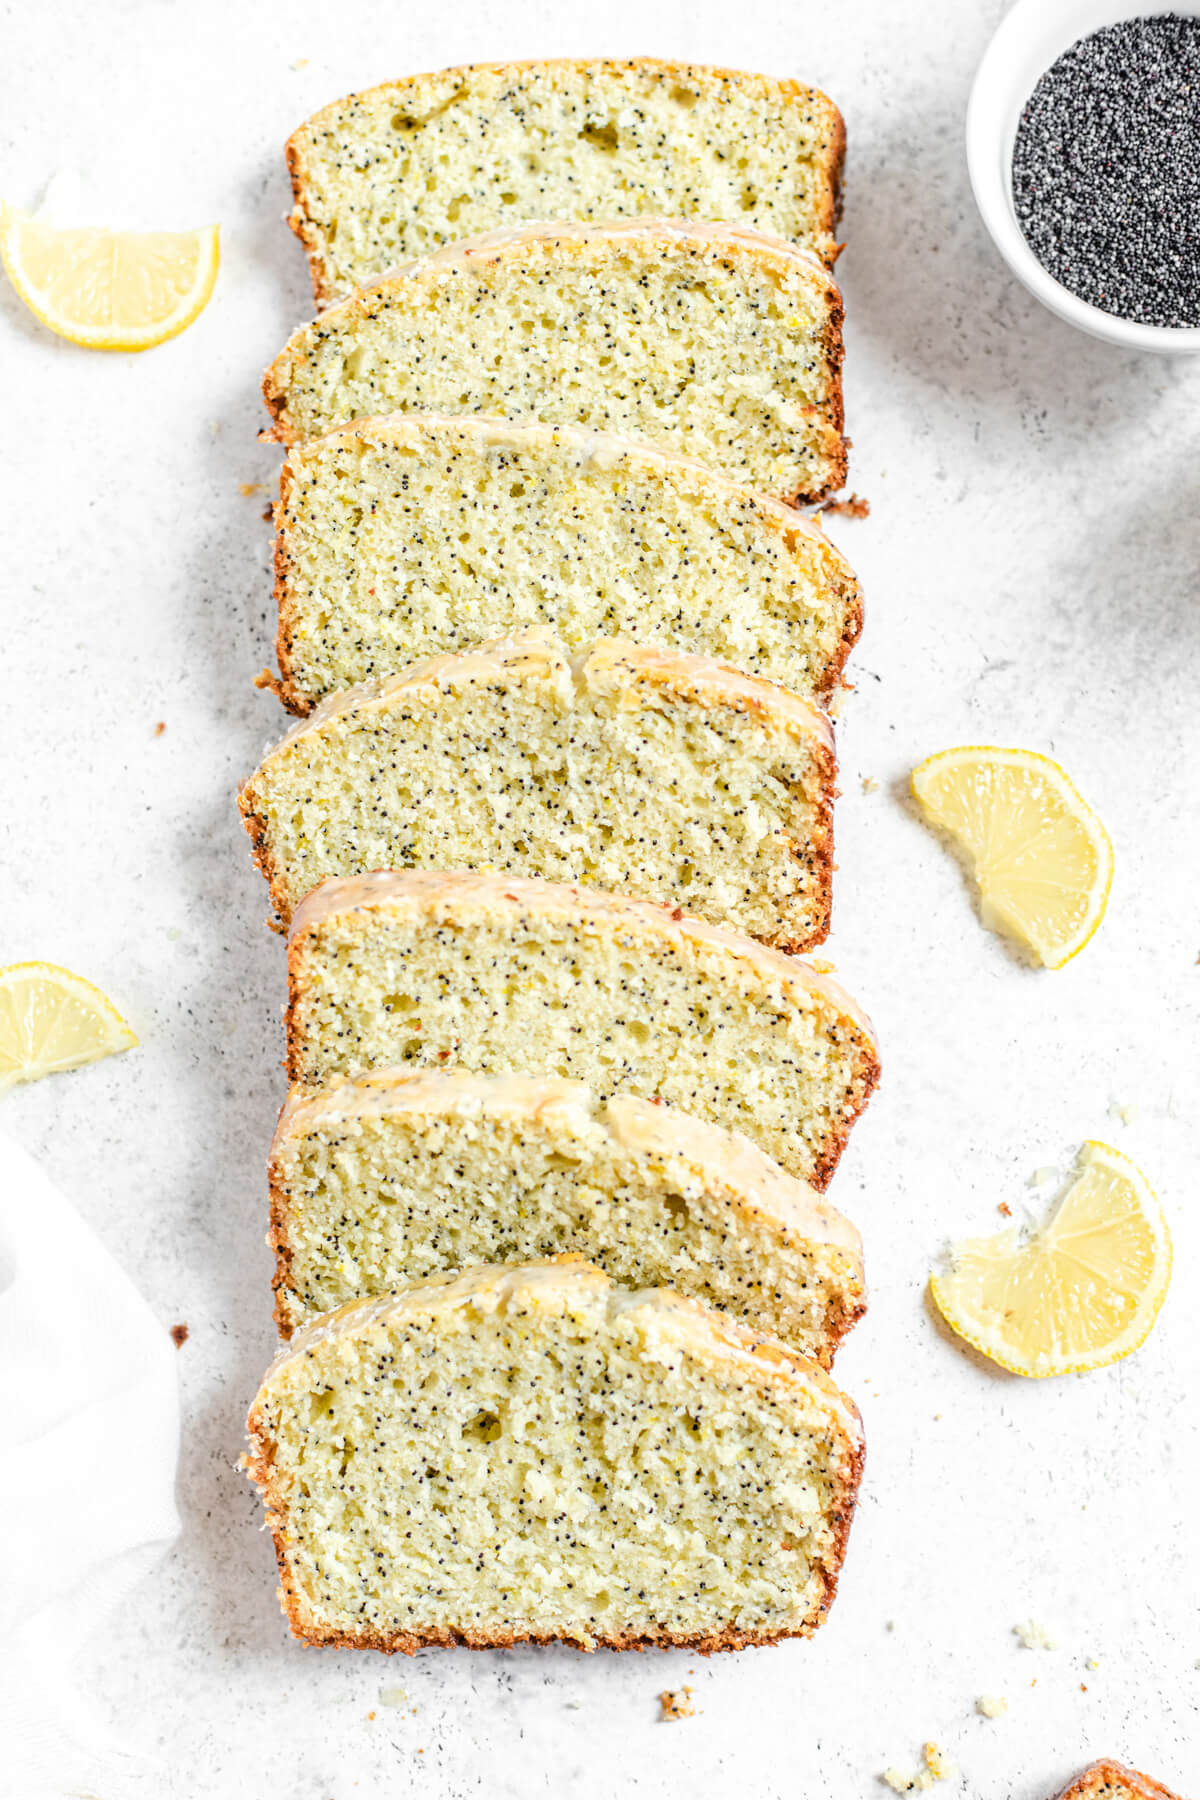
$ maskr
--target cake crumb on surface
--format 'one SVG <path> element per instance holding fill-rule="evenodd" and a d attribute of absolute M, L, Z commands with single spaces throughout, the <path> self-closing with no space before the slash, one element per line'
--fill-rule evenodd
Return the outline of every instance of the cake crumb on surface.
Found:
<path fill-rule="evenodd" d="M 1006 1218 L 1012 1216 L 1012 1210 L 1007 1202 L 1000 1202 L 998 1208 L 999 1213 Z"/>
<path fill-rule="evenodd" d="M 994 1719 L 1001 1717 L 1008 1709 L 1007 1700 L 1002 1697 L 985 1695 L 977 1698 L 975 1704 L 976 1712 L 985 1718 Z"/>
<path fill-rule="evenodd" d="M 892 1766 L 880 1778 L 884 1785 L 899 1793 L 928 1791 L 935 1783 L 952 1779 L 957 1773 L 956 1766 L 949 1761 L 936 1743 L 929 1741 L 924 1746 L 924 1767 L 907 1775 Z"/>
<path fill-rule="evenodd" d="M 261 481 L 256 482 L 243 482 L 239 484 L 240 493 L 246 498 L 260 493 L 268 492 L 268 483 Z"/>
<path fill-rule="evenodd" d="M 661 1720 L 666 1723 L 692 1717 L 696 1711 L 691 1687 L 685 1685 L 678 1690 L 661 1692 L 659 1698 L 661 1709 Z"/>
<path fill-rule="evenodd" d="M 1013 1626 L 1013 1631 L 1022 1647 L 1028 1649 L 1052 1650 L 1058 1647 L 1057 1641 L 1045 1627 L 1036 1621 L 1029 1620 Z"/>
<path fill-rule="evenodd" d="M 869 794 L 878 790 L 880 784 L 877 778 L 870 775 L 862 776 L 861 785 L 864 794 Z"/>
<path fill-rule="evenodd" d="M 188 1340 L 190 1333 L 186 1323 L 178 1323 L 170 1328 L 170 1335 L 176 1347 L 180 1348 Z"/>
<path fill-rule="evenodd" d="M 870 516 L 870 501 L 864 497 L 853 493 L 843 499 L 831 498 L 821 503 L 819 510 L 823 513 L 861 519 Z"/>

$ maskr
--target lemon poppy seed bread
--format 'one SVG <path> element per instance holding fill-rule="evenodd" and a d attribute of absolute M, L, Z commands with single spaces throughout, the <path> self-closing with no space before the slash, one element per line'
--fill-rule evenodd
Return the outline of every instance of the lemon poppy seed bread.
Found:
<path fill-rule="evenodd" d="M 487 867 L 629 892 L 675 905 L 793 951 L 812 947 L 828 932 L 832 873 L 833 741 L 827 718 L 786 690 L 707 660 L 606 639 L 575 659 L 543 634 L 528 634 L 425 663 L 327 701 L 273 750 L 241 790 L 240 806 L 278 915 L 286 924 L 296 903 L 325 879 L 378 869 Z"/>
<path fill-rule="evenodd" d="M 790 1172 L 823 1188 L 879 1074 L 871 1025 L 839 986 L 797 959 L 653 903 L 540 881 L 469 872 L 442 875 L 409 871 L 325 882 L 296 909 L 289 942 L 288 1077 L 295 1085 L 316 1086 L 373 1068 L 401 1066 L 557 1076 L 585 1081 L 604 1099 L 620 1092 L 656 1098 L 728 1130 L 741 1131 Z"/>
<path fill-rule="evenodd" d="M 698 463 L 620 436 L 501 419 L 413 414 L 353 422 L 290 449 L 282 474 L 275 559 L 280 695 L 288 709 L 304 715 L 332 692 L 382 677 L 424 656 L 461 650 L 503 633 L 542 626 L 577 652 L 602 635 L 637 637 L 727 662 L 824 703 L 830 700 L 861 627 L 862 605 L 855 576 L 817 522 Z"/>
<path fill-rule="evenodd" d="M 289 222 L 307 249 L 317 305 L 443 243 L 527 219 L 600 219 L 663 213 L 742 223 L 806 245 L 831 262 L 845 136 L 841 116 L 824 94 L 795 82 L 728 70 L 638 59 L 627 61 L 557 61 L 461 67 L 389 82 L 327 105 L 294 132 L 286 147 L 296 203 Z"/>
<path fill-rule="evenodd" d="M 328 309 L 294 335 L 264 377 L 263 392 L 274 425 L 268 435 L 289 445 L 352 419 L 397 411 L 494 414 L 640 435 L 664 449 L 694 456 L 730 477 L 788 501 L 819 497 L 844 481 L 847 454 L 842 436 L 842 302 L 835 282 L 817 258 L 783 241 L 731 226 L 654 219 L 601 224 L 535 224 L 452 245 L 413 262 Z"/>
<path fill-rule="evenodd" d="M 263 1494 L 281 1573 L 281 1598 L 294 1634 L 309 1643 L 409 1652 L 434 1643 L 481 1647 L 560 1639 L 584 1649 L 685 1646 L 709 1652 L 811 1634 L 833 1600 L 863 1463 L 857 1411 L 815 1363 L 691 1300 L 663 1290 L 625 1291 L 585 1262 L 561 1261 L 465 1271 L 326 1314 L 294 1337 L 265 1378 L 249 1415 L 249 1471 Z"/>
<path fill-rule="evenodd" d="M 321 1311 L 476 1263 L 526 1262 L 568 1251 L 586 1258 L 623 1285 L 637 1288 L 670 1285 L 783 1340 L 828 1368 L 840 1339 L 865 1309 L 861 1249 L 855 1228 L 806 1184 L 796 1181 L 745 1139 L 670 1108 L 627 1095 L 600 1103 L 585 1085 L 552 1078 L 383 1070 L 320 1091 L 291 1093 L 280 1116 L 269 1159 L 277 1322 L 286 1337 Z"/>
<path fill-rule="evenodd" d="M 1058 1800 L 1180 1800 L 1180 1798 L 1157 1781 L 1110 1759 L 1104 1759 L 1089 1766 L 1059 1795 Z"/>

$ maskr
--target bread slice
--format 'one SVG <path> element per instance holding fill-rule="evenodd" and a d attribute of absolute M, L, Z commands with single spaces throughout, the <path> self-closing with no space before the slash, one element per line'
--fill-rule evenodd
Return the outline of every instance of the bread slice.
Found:
<path fill-rule="evenodd" d="M 612 1279 L 634 1288 L 670 1285 L 784 1341 L 828 1368 L 839 1341 L 865 1310 L 860 1238 L 852 1225 L 807 1185 L 794 1179 L 744 1139 L 667 1107 L 627 1095 L 601 1103 L 585 1085 L 560 1079 L 382 1070 L 316 1093 L 292 1092 L 282 1111 L 269 1158 L 277 1323 L 285 1338 L 320 1312 L 472 1264 L 522 1262 L 571 1251 L 599 1265 Z"/>
<path fill-rule="evenodd" d="M 841 485 L 845 474 L 841 382 L 841 299 L 833 279 L 815 257 L 780 240 L 726 225 L 643 219 L 630 223 L 535 225 L 447 246 L 331 307 L 294 335 L 264 377 L 264 396 L 275 423 L 268 435 L 289 445 L 352 419 L 394 411 L 496 414 L 640 434 L 661 448 L 690 455 L 784 500 L 813 498 Z"/>
<path fill-rule="evenodd" d="M 290 449 L 282 475 L 275 557 L 280 698 L 291 711 L 304 715 L 331 693 L 392 673 L 418 657 L 459 651 L 499 634 L 539 627 L 553 631 L 576 653 L 601 635 L 632 636 L 725 661 L 826 704 L 862 627 L 862 604 L 855 576 L 815 519 L 729 481 L 697 461 L 661 452 L 630 438 L 500 419 L 413 414 L 353 422 Z"/>
<path fill-rule="evenodd" d="M 809 949 L 827 936 L 831 904 L 834 761 L 832 731 L 825 716 L 785 690 L 704 659 L 608 639 L 573 659 L 556 640 L 535 632 L 416 665 L 380 682 L 332 697 L 273 750 L 241 789 L 239 804 L 278 915 L 286 924 L 295 905 L 324 879 L 380 869 L 489 867 L 625 891 L 669 903 L 790 950 Z"/>
<path fill-rule="evenodd" d="M 262 1491 L 282 1577 L 281 1598 L 293 1633 L 307 1643 L 411 1652 L 424 1645 L 463 1644 L 473 1648 L 561 1640 L 585 1649 L 682 1646 L 709 1652 L 813 1633 L 830 1606 L 842 1562 L 863 1460 L 858 1413 L 816 1364 L 698 1303 L 663 1290 L 624 1291 L 584 1261 L 563 1259 L 445 1276 L 326 1314 L 296 1336 L 265 1377 L 249 1416 L 250 1472 Z"/>
<path fill-rule="evenodd" d="M 878 1057 L 869 1023 L 841 988 L 800 961 L 655 904 L 576 888 L 481 873 L 436 874 L 409 872 L 330 881 L 306 898 L 294 916 L 289 950 L 288 1075 L 293 1085 L 316 1086 L 372 1068 L 457 1066 L 474 1072 L 554 1075 L 586 1081 L 602 1099 L 622 1091 L 660 1100 L 729 1130 L 742 1131 L 792 1174 L 823 1188 L 878 1078 Z"/>
<path fill-rule="evenodd" d="M 318 305 L 448 241 L 529 219 L 602 219 L 660 213 L 741 223 L 806 245 L 829 262 L 838 252 L 833 239 L 845 138 L 841 115 L 824 94 L 791 81 L 720 69 L 638 59 L 629 61 L 554 61 L 454 68 L 386 83 L 327 105 L 293 133 L 286 150 L 296 203 L 289 222 L 306 247 Z"/>
<path fill-rule="evenodd" d="M 1178 1796 L 1156 1781 L 1109 1759 L 1104 1759 L 1089 1766 L 1059 1795 L 1059 1800 L 1180 1800 Z"/>

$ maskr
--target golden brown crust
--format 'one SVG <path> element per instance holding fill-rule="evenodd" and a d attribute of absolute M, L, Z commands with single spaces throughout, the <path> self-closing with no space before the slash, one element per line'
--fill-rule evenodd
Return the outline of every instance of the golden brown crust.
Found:
<path fill-rule="evenodd" d="M 715 82 L 732 82 L 759 88 L 765 97 L 789 101 L 800 99 L 819 104 L 825 110 L 831 136 L 822 169 L 825 196 L 813 249 L 831 268 L 842 251 L 834 236 L 841 217 L 846 138 L 844 117 L 828 95 L 794 79 L 775 77 L 713 65 L 685 63 L 654 58 L 605 59 L 555 58 L 509 63 L 470 64 L 393 80 L 344 96 L 320 109 L 288 137 L 284 149 L 294 203 L 286 222 L 305 248 L 317 309 L 332 303 L 340 291 L 322 257 L 319 236 L 308 209 L 308 171 L 304 153 L 305 142 L 313 126 L 353 102 L 384 92 L 399 92 L 434 78 L 494 72 L 508 75 L 533 70 L 589 70 L 650 72 L 666 81 L 694 77 Z"/>
<path fill-rule="evenodd" d="M 1126 1793 L 1138 1800 L 1182 1800 L 1179 1796 L 1156 1781 L 1111 1759 L 1102 1759 L 1085 1768 L 1067 1788 L 1062 1791 L 1056 1800 L 1123 1800 Z"/>
<path fill-rule="evenodd" d="M 614 434 L 588 433 L 569 426 L 542 426 L 534 422 L 493 419 L 483 415 L 447 416 L 415 413 L 356 420 L 333 428 L 308 442 L 309 446 L 341 437 L 386 440 L 386 431 L 410 425 L 436 436 L 445 431 L 484 436 L 497 427 L 534 448 L 553 444 L 569 455 L 577 447 L 603 438 L 635 460 L 639 476 L 651 479 L 657 474 L 665 485 L 698 482 L 710 492 L 714 504 L 753 509 L 764 521 L 781 525 L 785 539 L 809 535 L 808 526 L 819 526 L 819 520 L 739 483 L 698 460 Z M 264 670 L 255 685 L 270 686 L 289 713 L 306 718 L 321 701 L 295 681 L 292 652 L 297 627 L 290 530 L 296 459 L 303 456 L 305 445 L 292 447 L 281 469 L 273 565 L 273 596 L 277 612 L 276 654 L 279 678 Z M 821 531 L 824 549 L 832 555 L 833 572 L 844 608 L 844 620 L 838 644 L 813 697 L 827 708 L 841 682 L 848 657 L 859 640 L 863 625 L 863 601 L 858 579 L 840 551 Z M 795 527 L 786 523 L 786 514 L 796 519 Z"/>

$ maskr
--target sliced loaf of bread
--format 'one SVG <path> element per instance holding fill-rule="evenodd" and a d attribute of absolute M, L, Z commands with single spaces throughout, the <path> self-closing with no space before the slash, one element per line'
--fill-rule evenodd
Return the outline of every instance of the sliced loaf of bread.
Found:
<path fill-rule="evenodd" d="M 813 499 L 842 484 L 847 460 L 841 427 L 842 304 L 835 282 L 818 259 L 786 242 L 731 226 L 642 219 L 630 223 L 533 225 L 447 246 L 331 307 L 295 334 L 265 375 L 263 389 L 277 441 L 292 444 L 355 418 L 397 411 L 495 414 L 641 434 L 662 448 L 695 457 L 783 500 Z"/>
<path fill-rule="evenodd" d="M 327 1313 L 294 1337 L 267 1374 L 249 1413 L 249 1471 L 262 1492 L 279 1562 L 282 1602 L 294 1635 L 309 1643 L 408 1652 L 436 1643 L 485 1647 L 561 1639 L 583 1649 L 676 1645 L 711 1652 L 813 1633 L 833 1599 L 859 1485 L 864 1442 L 856 1409 L 816 1364 L 693 1300 L 662 1290 L 621 1290 L 587 1262 L 567 1260 L 465 1271 Z"/>
<path fill-rule="evenodd" d="M 862 607 L 856 578 L 817 520 L 732 482 L 702 464 L 620 436 L 499 419 L 411 414 L 355 422 L 291 448 L 282 473 L 275 556 L 280 697 L 291 711 L 304 715 L 330 693 L 390 674 L 418 657 L 461 650 L 500 634 L 542 626 L 578 652 L 600 635 L 632 636 L 725 661 L 827 704 L 861 628 Z"/>
<path fill-rule="evenodd" d="M 306 247 L 318 305 L 448 241 L 529 219 L 603 219 L 661 213 L 741 223 L 806 245 L 831 262 L 845 133 L 839 112 L 824 94 L 795 82 L 728 70 L 638 59 L 627 61 L 559 61 L 461 67 L 392 81 L 327 105 L 294 132 L 286 147 L 296 203 L 289 222 Z"/>
<path fill-rule="evenodd" d="M 379 869 L 488 867 L 625 892 L 675 905 L 789 950 L 810 949 L 828 934 L 832 878 L 833 739 L 826 716 L 784 689 L 704 659 L 608 639 L 572 659 L 557 641 L 536 632 L 427 662 L 328 700 L 274 749 L 241 789 L 239 804 L 278 916 L 286 923 L 298 902 L 325 879 Z"/>
<path fill-rule="evenodd" d="M 291 1083 L 314 1087 L 363 1070 L 401 1065 L 557 1076 L 585 1081 L 604 1099 L 620 1091 L 658 1099 L 729 1130 L 743 1132 L 790 1172 L 823 1188 L 879 1075 L 871 1025 L 839 986 L 801 962 L 733 933 L 647 902 L 542 882 L 480 873 L 442 875 L 414 872 L 327 881 L 301 904 L 294 917 L 289 948 L 288 1073 Z"/>
<path fill-rule="evenodd" d="M 784 1341 L 828 1368 L 840 1340 L 865 1309 L 861 1248 L 855 1228 L 807 1185 L 788 1175 L 744 1138 L 650 1101 L 625 1095 L 601 1104 L 585 1085 L 556 1078 L 383 1070 L 323 1090 L 291 1093 L 281 1114 L 268 1160 L 277 1321 L 284 1337 L 322 1311 L 477 1263 L 525 1262 L 565 1252 L 581 1255 L 630 1288 L 670 1285 Z"/>

